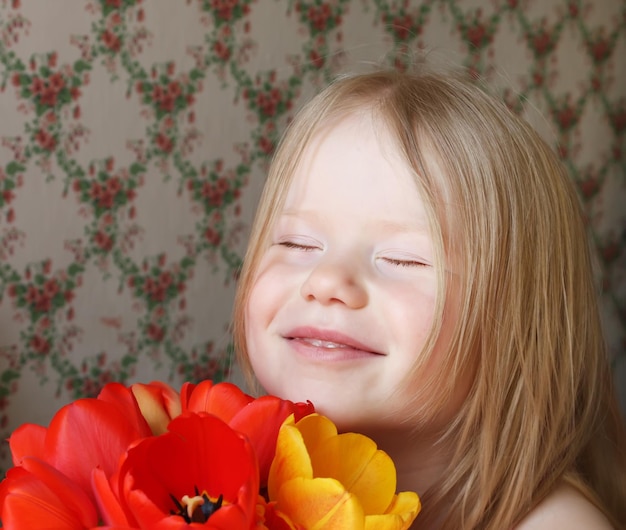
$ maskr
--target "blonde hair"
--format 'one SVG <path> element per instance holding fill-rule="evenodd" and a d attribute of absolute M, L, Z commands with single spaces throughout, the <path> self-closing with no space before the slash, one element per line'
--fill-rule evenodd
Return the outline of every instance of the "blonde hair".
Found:
<path fill-rule="evenodd" d="M 245 343 L 245 311 L 259 261 L 267 248 L 268 236 L 304 148 L 320 126 L 350 113 L 369 109 L 384 121 L 412 172 L 430 215 L 432 237 L 435 242 L 440 283 L 435 324 L 420 359 L 428 359 L 446 312 L 446 290 L 450 288 L 443 269 L 447 258 L 454 255 L 459 314 L 438 375 L 420 383 L 422 394 L 414 397 L 416 415 L 436 412 L 462 374 L 472 374 L 472 385 L 460 411 L 441 438 L 455 441 L 457 450 L 440 482 L 422 495 L 424 511 L 416 523 L 425 528 L 437 517 L 446 513 L 443 528 L 509 529 L 564 480 L 579 489 L 619 527 L 626 527 L 626 437 L 613 389 L 600 323 L 585 225 L 575 190 L 555 154 L 531 127 L 477 85 L 455 74 L 424 73 L 418 74 L 381 71 L 339 78 L 303 108 L 289 128 L 275 155 L 258 209 L 236 295 L 234 321 L 235 342 L 241 366 L 251 374 Z M 422 367 L 417 363 L 412 377 L 418 377 Z"/>

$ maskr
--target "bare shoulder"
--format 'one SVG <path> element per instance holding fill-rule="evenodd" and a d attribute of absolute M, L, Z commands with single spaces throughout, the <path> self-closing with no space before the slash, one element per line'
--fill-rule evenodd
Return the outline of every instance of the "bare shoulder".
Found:
<path fill-rule="evenodd" d="M 566 528 L 570 530 L 613 530 L 613 527 L 601 511 L 597 508 L 577 490 L 570 486 L 565 485 L 558 488 L 543 501 L 517 526 L 515 530 L 543 530 L 559 528 Z"/>

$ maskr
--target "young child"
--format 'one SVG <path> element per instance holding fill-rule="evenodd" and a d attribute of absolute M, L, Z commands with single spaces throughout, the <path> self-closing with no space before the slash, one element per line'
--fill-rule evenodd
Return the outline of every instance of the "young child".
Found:
<path fill-rule="evenodd" d="M 453 74 L 424 73 L 420 75 L 383 71 L 340 78 L 314 99 L 295 118 L 276 153 L 256 217 L 236 299 L 235 336 L 243 368 L 254 375 L 267 392 L 296 401 L 310 400 L 342 429 L 367 433 L 394 459 L 398 472 L 398 489 L 418 491 L 423 507 L 414 529 L 584 529 L 626 528 L 626 440 L 613 389 L 600 326 L 585 227 L 575 191 L 554 153 L 529 126 L 475 84 Z"/>

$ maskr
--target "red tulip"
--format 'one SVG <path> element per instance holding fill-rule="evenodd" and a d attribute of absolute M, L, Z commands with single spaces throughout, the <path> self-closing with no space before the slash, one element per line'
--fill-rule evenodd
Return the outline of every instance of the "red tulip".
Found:
<path fill-rule="evenodd" d="M 9 439 L 14 466 L 0 485 L 0 516 L 6 530 L 27 528 L 136 530 L 141 529 L 183 529 L 201 526 L 217 529 L 250 528 L 284 530 L 300 528 L 264 500 L 258 502 L 260 486 L 265 488 L 280 426 L 292 414 L 297 420 L 315 411 L 311 403 L 295 403 L 270 396 L 255 399 L 231 384 L 206 381 L 198 385 L 184 384 L 180 394 L 164 383 L 136 384 L 129 388 L 117 383 L 107 384 L 96 399 L 80 399 L 60 409 L 47 428 L 28 423 L 17 429 Z M 97 526 L 103 521 L 110 526 Z"/>
<path fill-rule="evenodd" d="M 21 461 L 21 466 L 10 469 L 0 487 L 0 501 L 1 511 L 0 516 L 5 530 L 29 530 L 34 529 L 81 530 L 94 527 L 98 524 L 98 516 L 92 501 L 83 489 L 51 466 L 36 458 L 25 457 Z"/>
<path fill-rule="evenodd" d="M 197 527 L 200 522 L 207 528 L 225 530 L 254 528 L 256 516 L 256 504 L 259 488 L 258 469 L 253 449 L 248 440 L 215 416 L 203 413 L 181 415 L 169 424 L 169 432 L 160 436 L 143 439 L 128 451 L 108 489 L 98 478 L 96 490 L 104 493 L 105 498 L 99 497 L 104 517 L 109 524 L 125 525 L 129 524 L 138 528 L 176 530 Z"/>
<path fill-rule="evenodd" d="M 142 415 L 130 389 L 120 384 L 114 383 L 106 386 L 97 398 L 80 399 L 65 406 L 56 413 L 47 429 L 36 425 L 27 424 L 16 430 L 10 438 L 10 446 L 15 466 L 21 464 L 29 456 L 38 457 L 63 474 L 78 486 L 93 500 L 91 484 L 93 469 L 100 468 L 108 476 L 112 475 L 118 464 L 119 460 L 131 443 L 141 438 L 152 435 L 150 429 Z"/>
<path fill-rule="evenodd" d="M 235 385 L 228 383 L 222 383 L 214 384 L 208 380 L 196 385 L 184 384 L 181 391 L 181 403 L 183 412 L 205 412 L 219 417 L 237 431 L 246 435 L 253 445 L 259 462 L 260 480 L 262 486 L 266 485 L 270 467 L 275 451 L 277 438 L 280 427 L 286 418 L 293 414 L 297 421 L 301 418 L 314 412 L 314 407 L 310 402 L 304 403 L 295 403 L 272 396 L 263 396 L 256 399 L 244 393 Z"/>

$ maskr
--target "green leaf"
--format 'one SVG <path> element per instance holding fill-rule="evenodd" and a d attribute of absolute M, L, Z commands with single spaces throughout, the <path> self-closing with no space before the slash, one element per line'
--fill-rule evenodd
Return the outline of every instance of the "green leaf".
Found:
<path fill-rule="evenodd" d="M 190 79 L 193 81 L 195 81 L 203 78 L 204 76 L 203 72 L 200 70 L 196 68 L 192 69 L 189 75 Z"/>
<path fill-rule="evenodd" d="M 58 98 L 57 100 L 59 104 L 66 104 L 70 102 L 71 102 L 71 94 L 70 96 L 69 90 L 65 89 L 58 93 Z"/>
<path fill-rule="evenodd" d="M 76 73 L 82 73 L 82 72 L 91 70 L 91 64 L 81 59 L 81 60 L 76 61 L 74 64 L 74 69 Z"/>
<path fill-rule="evenodd" d="M 72 263 L 68 268 L 68 274 L 71 276 L 75 276 L 83 272 L 85 268 L 81 265 L 77 263 Z"/>
<path fill-rule="evenodd" d="M 19 379 L 20 375 L 20 372 L 15 370 L 8 369 L 2 373 L 1 379 L 3 383 L 8 383 L 12 381 L 13 380 Z"/>
<path fill-rule="evenodd" d="M 65 305 L 65 300 L 63 294 L 59 293 L 58 293 L 53 297 L 52 302 L 52 309 L 55 310 L 61 308 Z"/>
<path fill-rule="evenodd" d="M 191 258 L 188 256 L 187 256 L 183 258 L 181 262 L 181 267 L 184 269 L 191 267 L 195 264 L 195 261 Z"/>
<path fill-rule="evenodd" d="M 136 358 L 132 356 L 128 355 L 127 355 L 122 358 L 121 362 L 122 368 L 126 368 L 132 365 L 132 364 L 136 364 Z"/>
<path fill-rule="evenodd" d="M 130 171 L 131 175 L 135 176 L 137 175 L 145 172 L 145 166 L 141 164 L 134 162 L 130 167 Z"/>
<path fill-rule="evenodd" d="M 6 171 L 9 176 L 13 176 L 17 173 L 22 172 L 25 170 L 25 166 L 15 161 L 11 161 L 6 167 Z"/>

